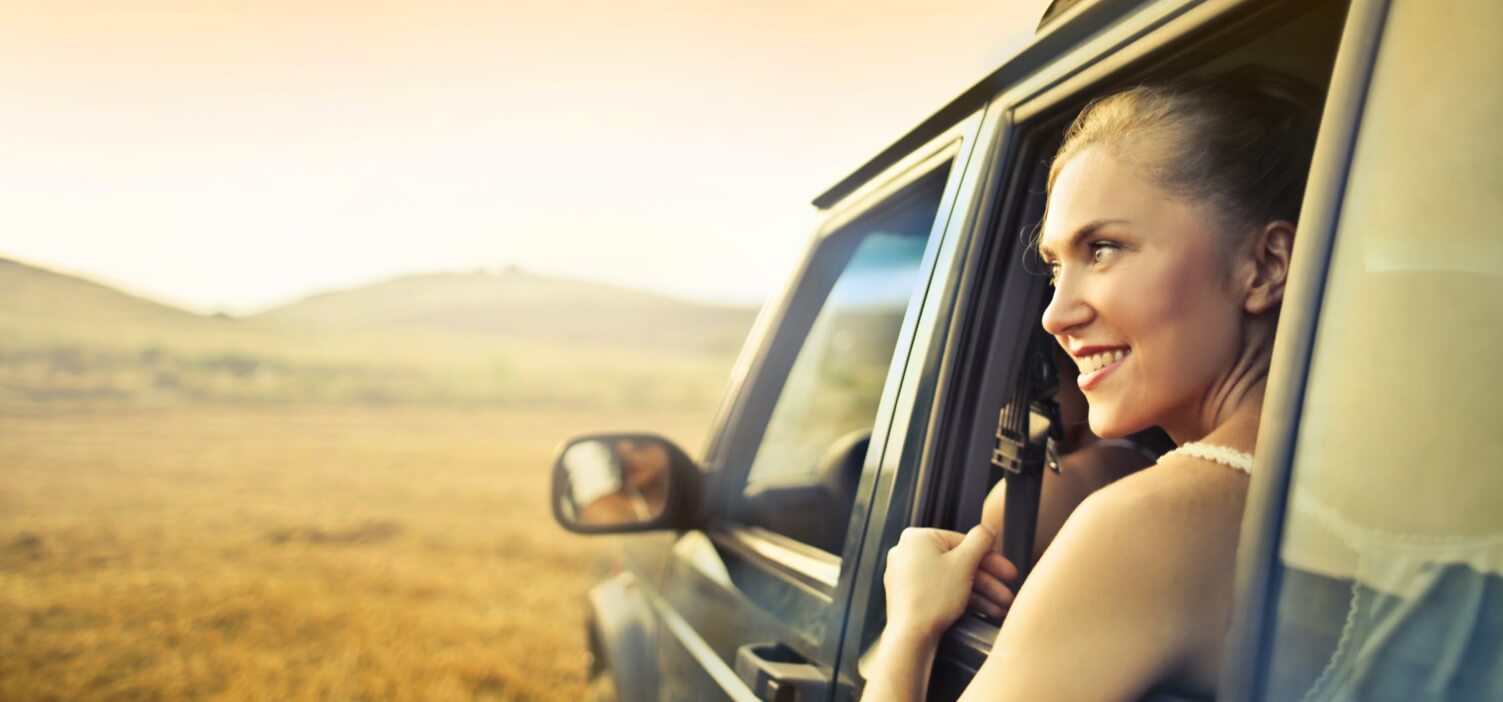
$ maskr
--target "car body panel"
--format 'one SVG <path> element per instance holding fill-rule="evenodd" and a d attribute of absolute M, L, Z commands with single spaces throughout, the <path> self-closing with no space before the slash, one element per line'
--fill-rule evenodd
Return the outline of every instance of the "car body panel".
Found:
<path fill-rule="evenodd" d="M 610 672 L 619 702 L 645 702 L 653 698 L 645 696 L 648 691 L 657 690 L 655 656 L 658 622 L 647 595 L 635 585 L 634 578 L 626 573 L 620 573 L 596 585 L 587 595 L 587 603 L 591 614 L 590 631 L 592 647 L 599 647 L 593 653 L 602 659 L 596 662 Z"/>

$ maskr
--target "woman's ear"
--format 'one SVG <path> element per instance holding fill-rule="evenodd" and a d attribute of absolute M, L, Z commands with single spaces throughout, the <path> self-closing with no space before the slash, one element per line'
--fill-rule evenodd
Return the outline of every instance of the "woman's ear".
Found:
<path fill-rule="evenodd" d="M 1251 274 L 1244 296 L 1244 310 L 1251 314 L 1260 314 L 1277 309 L 1282 301 L 1289 270 L 1290 259 L 1295 233 L 1294 225 L 1286 220 L 1277 220 L 1266 225 L 1257 235 L 1250 251 Z"/>

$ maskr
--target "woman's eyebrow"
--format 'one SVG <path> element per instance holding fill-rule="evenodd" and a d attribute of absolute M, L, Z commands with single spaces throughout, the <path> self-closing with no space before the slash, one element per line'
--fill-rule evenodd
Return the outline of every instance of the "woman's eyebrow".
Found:
<path fill-rule="evenodd" d="M 1102 219 L 1091 221 L 1075 229 L 1067 238 L 1066 250 L 1075 249 L 1081 241 L 1108 225 L 1121 224 L 1129 224 L 1128 220 L 1122 219 Z M 1047 261 L 1055 255 L 1054 250 L 1046 245 L 1040 243 L 1039 250 L 1040 255 Z"/>

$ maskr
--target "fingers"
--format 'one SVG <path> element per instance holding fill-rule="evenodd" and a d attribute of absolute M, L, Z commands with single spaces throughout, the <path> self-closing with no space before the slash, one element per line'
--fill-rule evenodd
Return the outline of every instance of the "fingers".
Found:
<path fill-rule="evenodd" d="M 883 577 L 887 587 L 889 621 L 917 622 L 924 627 L 936 626 L 943 628 L 960 616 L 966 606 L 983 616 L 999 621 L 1005 616 L 1014 599 L 1013 591 L 1005 584 L 1017 578 L 1018 572 L 1012 563 L 993 550 L 996 539 L 995 534 L 985 526 L 979 525 L 965 533 L 933 528 L 909 528 L 904 530 L 897 545 L 888 551 L 888 561 Z"/>
<path fill-rule="evenodd" d="M 1000 580 L 1006 582 L 1016 582 L 1020 575 L 1018 568 L 1008 559 L 993 551 L 984 556 L 980 564 L 980 570 L 990 574 Z"/>
<path fill-rule="evenodd" d="M 964 533 L 944 529 L 912 527 L 905 529 L 900 536 L 899 546 L 889 550 L 889 556 L 904 549 L 910 552 L 917 550 L 939 554 L 955 553 L 972 569 L 980 568 L 990 573 L 1000 580 L 1010 582 L 1019 578 L 1019 571 L 1013 563 L 993 550 L 995 535 L 987 525 L 979 524 L 969 531 Z"/>
<path fill-rule="evenodd" d="M 968 608 L 973 611 L 977 612 L 990 619 L 999 621 L 1005 617 L 1007 608 L 977 594 L 972 594 L 968 601 Z"/>
<path fill-rule="evenodd" d="M 953 551 L 958 557 L 972 569 L 977 567 L 991 550 L 994 539 L 994 535 L 988 526 L 978 524 L 965 534 L 963 538 Z"/>
<path fill-rule="evenodd" d="M 971 609 L 989 618 L 1000 622 L 1010 609 L 1015 597 L 1013 591 L 993 574 L 985 570 L 977 570 L 973 582 L 972 591 L 968 603 Z"/>
<path fill-rule="evenodd" d="M 903 530 L 900 536 L 900 543 L 926 543 L 932 545 L 938 552 L 943 553 L 952 550 L 962 543 L 966 534 L 945 529 L 920 527 L 908 527 Z"/>
<path fill-rule="evenodd" d="M 978 571 L 973 581 L 973 592 L 992 602 L 1004 607 L 1010 607 L 1014 599 L 1014 592 L 1000 580 L 985 571 Z"/>
<path fill-rule="evenodd" d="M 892 573 L 894 568 L 906 569 L 910 568 L 929 569 L 960 543 L 964 535 L 946 530 L 930 528 L 909 527 L 902 531 L 898 544 L 888 551 L 888 573 Z"/>

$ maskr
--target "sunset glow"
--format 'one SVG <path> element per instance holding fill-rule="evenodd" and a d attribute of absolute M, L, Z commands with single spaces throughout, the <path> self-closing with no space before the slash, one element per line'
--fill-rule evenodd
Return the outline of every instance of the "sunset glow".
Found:
<path fill-rule="evenodd" d="M 524 268 L 714 300 L 756 303 L 781 282 L 805 243 L 815 216 L 808 200 L 991 70 L 1026 41 L 1045 3 L 959 0 L 921 5 L 898 2 L 757 3 L 617 2 L 198 2 L 162 0 L 123 4 L 95 0 L 6 4 L 0 12 L 0 255 L 95 278 L 196 311 L 253 311 L 316 291 L 419 271 Z"/>

